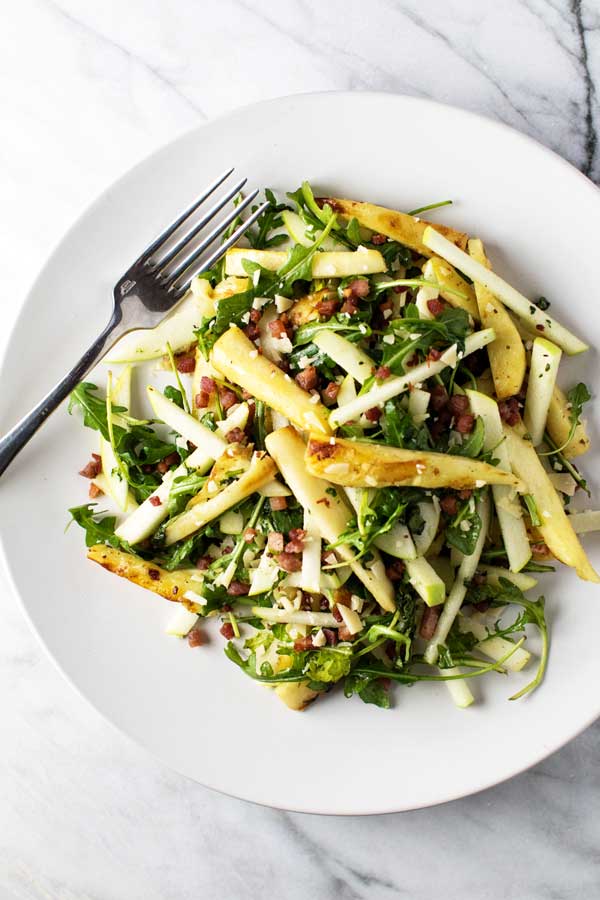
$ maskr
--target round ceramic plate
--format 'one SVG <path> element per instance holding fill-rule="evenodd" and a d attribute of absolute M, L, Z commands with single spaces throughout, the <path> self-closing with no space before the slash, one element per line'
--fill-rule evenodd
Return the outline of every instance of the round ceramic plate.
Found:
<path fill-rule="evenodd" d="M 595 635 L 600 634 L 600 592 L 562 569 L 544 585 L 553 637 L 549 670 L 543 687 L 522 702 L 507 701 L 526 676 L 491 676 L 473 685 L 479 702 L 465 712 L 454 708 L 444 684 L 394 689 L 395 707 L 387 712 L 334 693 L 301 714 L 288 711 L 270 691 L 250 681 L 223 655 L 223 642 L 216 632 L 209 646 L 194 651 L 163 632 L 171 612 L 168 603 L 86 561 L 82 533 L 75 525 L 65 534 L 68 507 L 85 502 L 86 486 L 77 474 L 97 439 L 62 407 L 2 478 L 0 532 L 9 571 L 35 630 L 69 680 L 108 719 L 173 768 L 203 784 L 241 798 L 285 809 L 334 814 L 364 814 L 407 810 L 467 795 L 514 775 L 563 745 L 600 714 Z M 515 131 L 465 112 L 421 100 L 386 94 L 332 93 L 285 98 L 244 109 L 184 136 L 139 165 L 107 191 L 65 236 L 34 285 L 16 325 L 2 367 L 2 427 L 7 427 L 67 370 L 108 319 L 110 288 L 136 255 L 214 175 L 233 163 L 255 185 L 293 191 L 306 177 L 318 191 L 409 209 L 451 197 L 456 204 L 436 217 L 484 240 L 497 271 L 530 296 L 547 295 L 556 316 L 596 347 L 600 345 L 600 317 L 595 309 L 600 197 L 595 187 L 562 159 Z M 593 386 L 599 383 L 596 351 L 564 364 L 566 385 L 582 377 Z M 593 450 L 583 463 L 593 489 L 599 454 Z M 598 405 L 588 415 L 597 448 Z M 597 539 L 586 539 L 592 558 L 600 562 Z"/>

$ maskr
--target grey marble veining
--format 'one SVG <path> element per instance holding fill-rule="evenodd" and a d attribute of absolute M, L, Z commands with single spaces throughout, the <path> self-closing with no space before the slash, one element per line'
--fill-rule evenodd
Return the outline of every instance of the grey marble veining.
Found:
<path fill-rule="evenodd" d="M 600 4 L 575 0 L 398 0 L 302 0 L 222 0 L 218 2 L 119 0 L 23 0 L 6 8 L 0 33 L 0 94 L 2 101 L 0 188 L 4 220 L 12 222 L 0 245 L 3 322 L 11 323 L 34 273 L 67 226 L 98 192 L 142 156 L 199 122 L 246 103 L 286 93 L 315 90 L 374 89 L 409 93 L 459 105 L 511 124 L 561 153 L 594 179 L 600 180 L 598 85 L 600 81 Z M 600 723 L 530 772 L 485 793 L 435 809 L 371 819 L 330 819 L 269 811 L 211 793 L 165 769 L 99 718 L 59 676 L 25 623 L 7 584 L 0 592 L 0 898 L 22 900 L 155 900 L 197 898 L 319 897 L 339 900 L 473 896 L 483 900 L 543 900 L 596 897 L 600 891 L 600 756 Z"/>

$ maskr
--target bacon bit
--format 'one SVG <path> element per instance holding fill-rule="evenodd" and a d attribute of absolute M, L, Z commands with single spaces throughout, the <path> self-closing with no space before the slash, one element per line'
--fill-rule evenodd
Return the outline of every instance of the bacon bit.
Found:
<path fill-rule="evenodd" d="M 328 645 L 335 646 L 338 642 L 338 632 L 334 629 L 324 628 L 322 629 L 324 634 Z"/>
<path fill-rule="evenodd" d="M 295 538 L 287 542 L 285 546 L 285 553 L 291 553 L 298 554 L 303 552 L 304 548 L 304 544 L 303 539 L 299 538 Z"/>
<path fill-rule="evenodd" d="M 350 297 L 343 302 L 340 312 L 352 316 L 357 313 L 359 308 L 357 304 L 357 299 L 353 297 Z"/>
<path fill-rule="evenodd" d="M 318 373 L 316 367 L 312 365 L 308 365 L 295 376 L 295 381 L 304 391 L 308 392 L 316 388 L 318 383 Z"/>
<path fill-rule="evenodd" d="M 369 422 L 377 422 L 381 418 L 382 412 L 378 407 L 373 407 L 365 411 L 365 416 Z"/>
<path fill-rule="evenodd" d="M 367 279 L 356 279 L 347 285 L 347 286 L 343 291 L 343 297 L 347 299 L 354 298 L 365 298 L 370 293 L 370 285 Z"/>
<path fill-rule="evenodd" d="M 447 409 L 443 409 L 439 414 L 437 420 L 429 426 L 431 435 L 434 440 L 437 440 L 449 428 L 452 417 L 450 413 Z"/>
<path fill-rule="evenodd" d="M 345 625 L 341 625 L 338 630 L 338 636 L 341 641 L 352 641 L 356 639 L 358 635 L 356 634 L 352 634 L 349 629 Z"/>
<path fill-rule="evenodd" d="M 498 406 L 501 419 L 511 426 L 517 425 L 520 419 L 519 401 L 515 396 L 499 401 Z"/>
<path fill-rule="evenodd" d="M 194 402 L 197 409 L 205 408 L 208 407 L 210 400 L 209 394 L 205 391 L 201 391 L 195 395 Z"/>
<path fill-rule="evenodd" d="M 242 389 L 242 399 L 246 401 L 253 400 L 255 399 L 252 394 L 248 391 L 244 389 Z"/>
<path fill-rule="evenodd" d="M 309 454 L 317 457 L 317 459 L 325 459 L 331 457 L 335 452 L 335 445 L 328 443 L 322 443 L 316 440 L 310 440 L 308 446 Z"/>
<path fill-rule="evenodd" d="M 412 367 L 416 366 L 419 361 L 418 355 L 415 351 L 406 362 L 406 367 Z M 411 392 L 414 389 L 411 384 L 410 388 Z"/>
<path fill-rule="evenodd" d="M 243 534 L 243 538 L 245 542 L 250 543 L 252 542 L 257 534 L 257 530 L 253 528 L 247 528 Z"/>
<path fill-rule="evenodd" d="M 381 245 L 387 242 L 387 236 L 377 233 L 376 233 L 371 236 L 371 242 L 375 245 Z"/>
<path fill-rule="evenodd" d="M 475 417 L 471 414 L 467 413 L 459 416 L 454 423 L 454 427 L 456 431 L 462 434 L 469 434 L 473 429 L 475 421 Z"/>
<path fill-rule="evenodd" d="M 300 609 L 306 611 L 313 611 L 313 598 L 311 594 L 307 592 L 302 592 L 302 598 L 300 604 Z"/>
<path fill-rule="evenodd" d="M 146 474 L 150 474 L 154 472 L 156 467 L 154 465 L 148 464 L 144 464 L 146 465 L 142 465 L 142 471 Z"/>
<path fill-rule="evenodd" d="M 305 636 L 307 637 L 299 639 L 294 642 L 293 647 L 294 651 L 299 652 L 306 651 L 314 649 L 313 644 L 312 635 Z"/>
<path fill-rule="evenodd" d="M 394 560 L 390 565 L 386 567 L 386 574 L 390 580 L 390 581 L 395 582 L 401 580 L 404 574 L 405 568 L 405 564 L 400 560 Z"/>
<path fill-rule="evenodd" d="M 482 613 L 487 611 L 491 607 L 491 602 L 487 600 L 483 600 L 476 603 L 472 604 L 474 609 Z"/>
<path fill-rule="evenodd" d="M 280 338 L 288 334 L 284 324 L 279 317 L 278 318 L 268 323 L 268 327 L 272 335 L 276 338 Z"/>
<path fill-rule="evenodd" d="M 196 450 L 197 446 L 192 442 L 188 440 L 186 443 L 187 443 L 187 448 L 190 453 Z"/>
<path fill-rule="evenodd" d="M 302 563 L 300 556 L 289 552 L 283 552 L 276 557 L 277 564 L 285 571 L 290 573 L 299 571 L 301 569 Z"/>
<path fill-rule="evenodd" d="M 381 365 L 375 372 L 375 378 L 378 380 L 384 380 L 390 377 L 391 371 L 389 367 L 385 365 Z"/>
<path fill-rule="evenodd" d="M 426 640 L 430 640 L 434 635 L 438 621 L 440 617 L 442 606 L 429 607 L 425 606 L 422 617 L 419 630 L 420 637 Z"/>
<path fill-rule="evenodd" d="M 228 595 L 233 596 L 244 596 L 248 594 L 250 588 L 250 584 L 239 581 L 232 581 L 229 586 L 227 590 Z"/>
<path fill-rule="evenodd" d="M 148 574 L 151 580 L 156 581 L 160 579 L 160 574 L 159 570 L 152 568 L 148 569 Z"/>
<path fill-rule="evenodd" d="M 344 587 L 335 590 L 333 596 L 334 602 L 338 605 L 342 605 L 349 608 L 351 605 L 351 600 L 352 594 L 350 590 Z"/>
<path fill-rule="evenodd" d="M 301 528 L 294 528 L 289 530 L 289 536 L 290 540 L 304 540 L 306 536 L 306 531 Z"/>
<path fill-rule="evenodd" d="M 228 410 L 239 401 L 235 392 L 227 388 L 219 387 L 219 397 L 221 405 L 224 411 Z"/>
<path fill-rule="evenodd" d="M 532 555 L 536 558 L 540 558 L 544 559 L 550 557 L 549 549 L 544 542 L 537 542 L 531 545 Z"/>
<path fill-rule="evenodd" d="M 433 362 L 437 361 L 442 357 L 442 352 L 435 348 L 431 348 L 428 353 L 427 360 Z"/>
<path fill-rule="evenodd" d="M 389 310 L 389 311 L 393 311 L 393 301 L 389 298 L 388 298 L 379 305 L 379 310 L 385 319 L 384 313 Z"/>
<path fill-rule="evenodd" d="M 436 298 L 427 301 L 427 307 L 430 313 L 435 317 L 436 317 L 444 310 L 446 305 L 443 301 Z"/>
<path fill-rule="evenodd" d="M 337 311 L 339 304 L 339 300 L 335 298 L 326 298 L 319 301 L 316 305 L 316 311 L 322 316 L 329 318 Z"/>
<path fill-rule="evenodd" d="M 164 474 L 174 465 L 180 463 L 180 458 L 178 452 L 173 452 L 167 456 L 156 465 L 156 469 L 159 473 Z"/>
<path fill-rule="evenodd" d="M 329 601 L 327 597 L 323 595 L 320 595 L 319 603 L 319 607 L 320 611 L 329 612 L 330 608 Z"/>
<path fill-rule="evenodd" d="M 158 496 L 149 496 L 149 501 L 152 506 L 157 507 L 162 505 L 162 502 Z"/>
<path fill-rule="evenodd" d="M 258 340 L 260 336 L 260 331 L 257 325 L 251 322 L 242 329 L 249 340 L 254 342 Z M 259 349 L 259 353 L 261 352 Z"/>
<path fill-rule="evenodd" d="M 200 646 L 204 644 L 204 637 L 200 629 L 194 626 L 188 634 L 187 638 L 188 644 L 192 648 Z"/>
<path fill-rule="evenodd" d="M 81 476 L 92 479 L 98 476 L 102 470 L 102 465 L 100 455 L 93 453 L 92 456 L 93 457 L 79 473 Z"/>
<path fill-rule="evenodd" d="M 442 510 L 445 514 L 449 516 L 455 516 L 458 510 L 458 501 L 455 495 L 448 494 L 442 498 L 440 502 L 440 506 Z"/>
<path fill-rule="evenodd" d="M 343 621 L 343 619 L 342 615 L 337 607 L 338 606 L 334 606 L 332 610 L 332 614 L 334 618 L 338 623 Z"/>
<path fill-rule="evenodd" d="M 226 437 L 227 443 L 247 443 L 247 436 L 241 428 L 237 427 L 232 429 L 227 433 Z"/>
<path fill-rule="evenodd" d="M 469 403 L 468 399 L 465 395 L 455 394 L 448 400 L 448 407 L 451 413 L 455 416 L 459 416 L 467 412 L 469 408 Z"/>
<path fill-rule="evenodd" d="M 340 385 L 334 382 L 329 382 L 322 392 L 322 398 L 324 402 L 328 405 L 334 403 L 337 398 L 340 389 Z"/>
<path fill-rule="evenodd" d="M 474 492 L 470 489 L 463 489 L 458 492 L 458 497 L 462 500 L 466 500 L 470 499 L 473 493 Z"/>
<path fill-rule="evenodd" d="M 287 508 L 287 501 L 286 497 L 269 497 L 269 502 L 271 510 L 275 511 L 279 511 L 283 510 Z"/>
<path fill-rule="evenodd" d="M 279 532 L 272 532 L 268 534 L 267 542 L 267 547 L 275 553 L 283 552 L 284 544 L 284 538 L 283 533 Z"/>
<path fill-rule="evenodd" d="M 221 635 L 227 640 L 231 640 L 234 638 L 235 634 L 233 626 L 230 622 L 225 622 L 219 630 Z"/>
<path fill-rule="evenodd" d="M 401 294 L 407 291 L 409 287 L 402 285 L 395 285 L 392 289 L 393 293 Z"/>
<path fill-rule="evenodd" d="M 430 405 L 433 412 L 438 413 L 442 411 L 447 406 L 449 398 L 446 388 L 442 385 L 436 383 L 431 392 Z"/>
<path fill-rule="evenodd" d="M 196 561 L 195 565 L 198 570 L 204 571 L 208 569 L 212 562 L 212 559 L 208 556 L 200 556 Z"/>
<path fill-rule="evenodd" d="M 195 356 L 186 354 L 175 357 L 176 367 L 180 373 L 189 374 L 194 372 L 196 363 Z"/>
<path fill-rule="evenodd" d="M 201 376 L 200 382 L 200 386 L 201 390 L 209 394 L 215 391 L 216 387 L 215 381 L 212 377 L 206 376 Z"/>
<path fill-rule="evenodd" d="M 89 487 L 88 495 L 90 499 L 94 499 L 104 493 L 100 487 L 96 484 L 92 482 Z"/>

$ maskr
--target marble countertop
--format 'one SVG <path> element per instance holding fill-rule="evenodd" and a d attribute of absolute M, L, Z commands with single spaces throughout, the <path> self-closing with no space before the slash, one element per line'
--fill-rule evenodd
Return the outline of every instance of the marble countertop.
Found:
<path fill-rule="evenodd" d="M 7 7 L 0 32 L 0 90 L 2 98 L 0 189 L 5 227 L 0 249 L 4 288 L 0 300 L 5 328 L 0 335 L 0 352 L 30 281 L 64 231 L 95 196 L 135 162 L 181 132 L 236 106 L 278 95 L 313 90 L 370 89 L 409 93 L 459 105 L 511 124 L 558 151 L 593 179 L 600 180 L 597 87 L 600 83 L 600 7 L 591 0 L 452 0 L 371 0 L 303 0 L 223 0 L 203 3 L 132 0 L 22 0 Z M 252 899 L 260 896 L 338 898 L 457 898 L 546 900 L 597 896 L 599 887 L 600 722 L 535 769 L 492 790 L 436 809 L 370 819 L 299 816 L 258 808 L 208 791 L 167 770 L 107 724 L 63 681 L 30 631 L 10 590 L 3 584 L 0 599 L 0 897 L 22 900 L 160 900 L 198 897 Z"/>

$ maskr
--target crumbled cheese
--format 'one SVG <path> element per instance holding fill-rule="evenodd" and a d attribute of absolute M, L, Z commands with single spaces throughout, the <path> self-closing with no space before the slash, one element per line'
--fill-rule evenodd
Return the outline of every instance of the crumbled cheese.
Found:
<path fill-rule="evenodd" d="M 260 279 L 261 272 L 260 268 L 253 272 L 252 279 L 254 286 L 257 287 Z"/>
<path fill-rule="evenodd" d="M 204 607 L 207 603 L 207 599 L 196 592 L 191 590 L 189 590 L 184 593 L 183 598 L 197 604 Z"/>
<path fill-rule="evenodd" d="M 426 470 L 426 465 L 422 463 L 417 463 L 416 466 L 416 470 L 419 475 L 423 474 Z"/>
<path fill-rule="evenodd" d="M 311 393 L 311 394 L 309 402 L 316 405 L 320 402 L 320 397 L 317 391 Z"/>
<path fill-rule="evenodd" d="M 532 351 L 533 343 L 531 340 L 527 340 L 525 344 L 526 350 L 530 351 L 531 349 Z"/>
<path fill-rule="evenodd" d="M 364 605 L 364 599 L 357 595 L 353 594 L 351 596 L 351 609 L 359 613 L 363 611 L 362 610 Z"/>
<path fill-rule="evenodd" d="M 329 475 L 339 475 L 346 474 L 350 471 L 350 467 L 348 463 L 331 463 L 325 467 L 324 472 Z"/>
<path fill-rule="evenodd" d="M 212 479 L 208 481 L 207 486 L 207 492 L 210 493 L 214 493 L 218 492 L 218 486 L 216 482 Z"/>
<path fill-rule="evenodd" d="M 383 316 L 386 320 L 392 316 L 393 309 L 385 309 L 383 312 Z"/>
<path fill-rule="evenodd" d="M 563 471 L 563 467 L 561 463 L 559 462 L 553 462 L 553 467 L 556 472 L 561 472 Z"/>
<path fill-rule="evenodd" d="M 298 367 L 301 369 L 305 369 L 309 364 L 310 366 L 310 360 L 308 356 L 304 355 L 303 355 L 299 357 L 298 362 Z"/>
<path fill-rule="evenodd" d="M 441 357 L 441 360 L 444 364 L 453 368 L 457 365 L 458 357 L 456 343 L 443 353 Z"/>
<path fill-rule="evenodd" d="M 325 635 L 322 629 L 319 629 L 313 637 L 312 639 L 312 643 L 314 647 L 323 647 L 327 643 Z"/>
<path fill-rule="evenodd" d="M 443 275 L 447 276 L 451 275 L 451 270 L 444 266 L 440 266 L 440 273 Z"/>
<path fill-rule="evenodd" d="M 325 557 L 325 562 L 329 565 L 334 565 L 337 563 L 337 559 L 335 555 L 336 554 L 330 553 Z"/>
<path fill-rule="evenodd" d="M 494 305 L 488 302 L 486 306 L 486 312 L 489 313 L 493 313 L 495 310 Z"/>
<path fill-rule="evenodd" d="M 288 336 L 283 334 L 281 337 L 274 340 L 274 344 L 276 345 L 278 351 L 282 353 L 291 353 L 293 350 L 293 346 Z"/>
<path fill-rule="evenodd" d="M 392 333 L 388 335 L 384 335 L 382 339 L 383 343 L 387 344 L 392 345 L 395 343 L 395 337 Z"/>
<path fill-rule="evenodd" d="M 264 306 L 270 302 L 270 299 L 265 297 L 254 297 L 252 304 L 253 309 L 259 310 L 263 308 Z"/>
<path fill-rule="evenodd" d="M 542 512 L 542 516 L 546 519 L 552 518 L 551 517 L 551 515 L 549 511 L 545 510 L 543 511 Z"/>
<path fill-rule="evenodd" d="M 336 439 L 333 437 L 332 436 L 329 440 L 329 444 L 333 446 L 335 446 L 336 442 Z"/>
<path fill-rule="evenodd" d="M 478 488 L 482 488 L 486 483 L 484 480 L 478 479 L 475 482 L 475 487 Z"/>
<path fill-rule="evenodd" d="M 284 376 L 285 380 L 287 380 L 289 382 L 293 381 L 289 375 L 290 374 L 285 373 Z"/>
<path fill-rule="evenodd" d="M 246 311 L 241 317 L 241 322 L 244 324 L 248 324 L 250 320 L 250 311 Z"/>
<path fill-rule="evenodd" d="M 275 304 L 276 308 L 279 313 L 285 312 L 290 309 L 293 305 L 293 300 L 287 298 L 280 295 L 275 295 Z"/>
<path fill-rule="evenodd" d="M 257 349 L 250 351 L 249 356 L 251 359 L 255 359 L 257 358 L 259 354 Z"/>
<path fill-rule="evenodd" d="M 466 532 L 470 531 L 471 529 L 471 522 L 466 520 L 464 520 L 460 522 L 460 526 L 461 531 Z"/>

